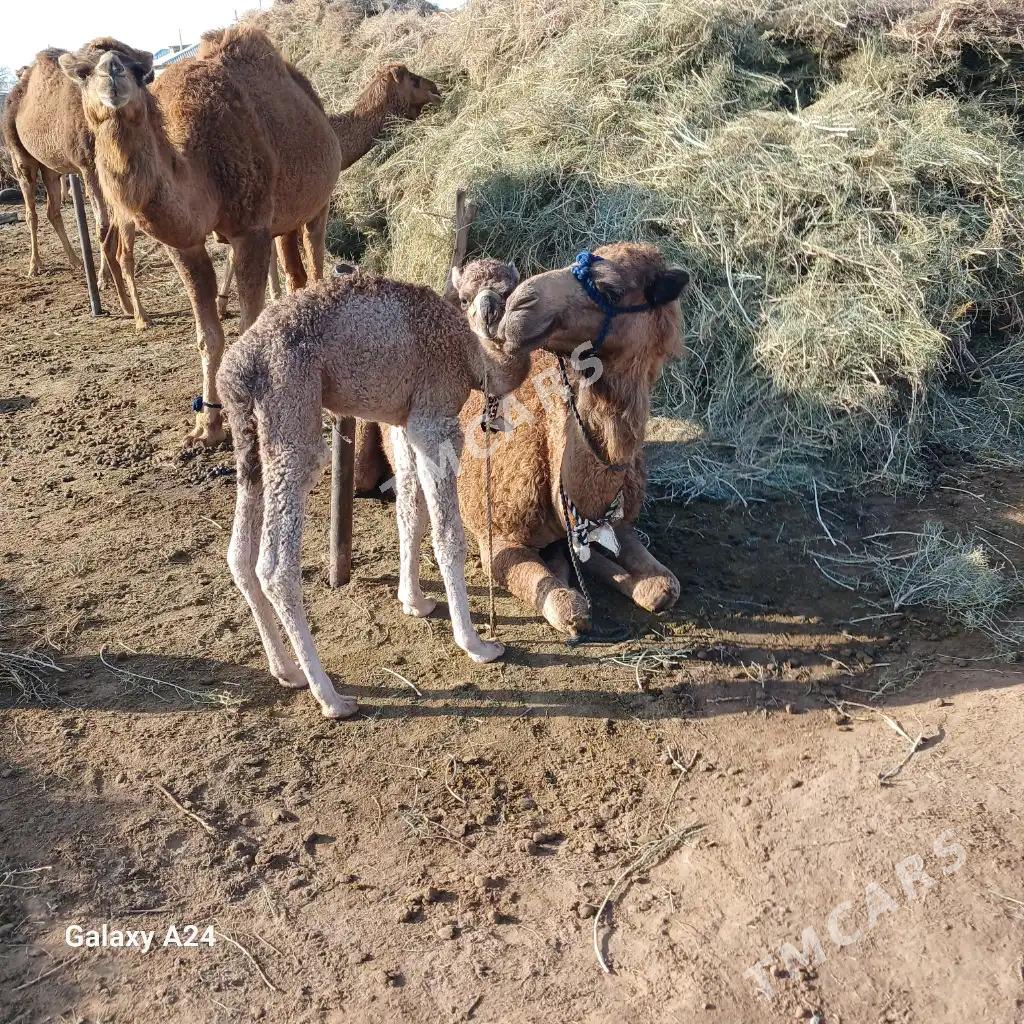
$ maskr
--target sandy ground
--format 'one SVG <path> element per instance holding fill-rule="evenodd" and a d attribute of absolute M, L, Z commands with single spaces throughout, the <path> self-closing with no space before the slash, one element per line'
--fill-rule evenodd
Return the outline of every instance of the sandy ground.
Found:
<path fill-rule="evenodd" d="M 365 705 L 358 721 L 327 723 L 307 694 L 279 689 L 265 672 L 253 623 L 224 566 L 234 487 L 230 451 L 181 453 L 199 370 L 187 301 L 163 254 L 144 241 L 139 285 L 158 326 L 140 336 L 122 315 L 95 320 L 44 225 L 45 276 L 26 280 L 27 229 L 0 227 L 0 650 L 52 654 L 59 671 L 41 671 L 32 695 L 0 682 L 0 1021 L 547 1022 L 1024 1022 L 1024 670 L 928 614 L 890 616 L 823 579 L 806 556 L 826 543 L 816 522 L 786 504 L 654 506 L 643 524 L 654 550 L 680 574 L 684 596 L 670 613 L 653 617 L 601 592 L 599 616 L 628 624 L 632 639 L 616 646 L 570 646 L 504 595 L 498 608 L 505 662 L 475 667 L 454 648 L 446 619 L 407 620 L 396 604 L 397 542 L 391 505 L 357 501 L 355 581 L 339 593 L 325 587 L 326 481 L 312 493 L 303 572 L 311 617 L 327 670 Z M 975 478 L 908 504 L 861 498 L 831 512 L 847 537 L 928 517 L 983 523 L 1024 561 L 1024 480 L 1012 475 Z M 68 928 L 152 934 L 152 948 L 82 948 L 65 941 Z M 476 616 L 483 619 L 486 582 L 473 555 L 468 569 Z M 910 747 L 885 715 L 921 746 L 897 772 Z"/>

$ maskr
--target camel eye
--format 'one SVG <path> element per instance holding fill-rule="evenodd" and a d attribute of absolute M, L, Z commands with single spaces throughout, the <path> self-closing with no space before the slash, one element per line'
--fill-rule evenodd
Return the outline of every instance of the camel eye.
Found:
<path fill-rule="evenodd" d="M 610 303 L 617 304 L 621 301 L 623 294 L 621 290 L 608 286 L 603 286 L 601 290 Z"/>
<path fill-rule="evenodd" d="M 469 305 L 469 300 L 466 298 L 460 298 L 460 304 L 462 309 L 467 309 Z"/>

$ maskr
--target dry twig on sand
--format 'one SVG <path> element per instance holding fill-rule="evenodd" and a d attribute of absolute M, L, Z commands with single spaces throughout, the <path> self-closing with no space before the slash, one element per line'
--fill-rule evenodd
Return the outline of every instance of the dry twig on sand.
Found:
<path fill-rule="evenodd" d="M 210 835 L 216 835 L 217 831 L 215 827 L 210 824 L 197 814 L 186 807 L 172 792 L 159 782 L 154 782 L 153 785 L 168 801 L 180 811 L 198 824 Z"/>
<path fill-rule="evenodd" d="M 923 733 L 914 738 L 907 733 L 898 721 L 875 707 L 858 702 L 844 701 L 830 701 L 840 713 L 845 713 L 845 707 L 859 708 L 878 715 L 900 736 L 908 742 L 910 746 L 904 758 L 894 767 L 886 771 L 879 773 L 879 780 L 883 785 L 896 776 L 903 769 L 913 756 L 924 744 L 928 738 Z"/>
<path fill-rule="evenodd" d="M 598 963 L 602 971 L 606 974 L 613 973 L 601 950 L 599 927 L 605 910 L 609 906 L 622 885 L 637 871 L 648 869 L 659 862 L 679 845 L 698 834 L 705 827 L 701 824 L 692 823 L 682 827 L 662 838 L 648 843 L 641 850 L 627 865 L 608 890 L 593 919 L 592 935 L 594 952 Z"/>
<path fill-rule="evenodd" d="M 236 940 L 214 929 L 214 934 L 235 947 L 243 954 L 252 965 L 266 986 L 275 992 L 279 993 L 282 991 L 271 982 L 252 953 Z"/>

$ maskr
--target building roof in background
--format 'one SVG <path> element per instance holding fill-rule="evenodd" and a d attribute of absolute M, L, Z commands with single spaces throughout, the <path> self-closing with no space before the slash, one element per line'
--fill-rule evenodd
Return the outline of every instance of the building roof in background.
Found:
<path fill-rule="evenodd" d="M 174 45 L 162 48 L 154 54 L 154 70 L 158 71 L 170 65 L 194 56 L 198 53 L 199 43 L 185 45 Z"/>

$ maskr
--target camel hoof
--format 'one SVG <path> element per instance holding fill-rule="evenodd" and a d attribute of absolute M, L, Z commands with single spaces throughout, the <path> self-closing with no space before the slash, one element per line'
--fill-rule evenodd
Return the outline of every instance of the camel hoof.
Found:
<path fill-rule="evenodd" d="M 29 279 L 37 276 L 41 276 L 42 272 L 43 272 L 41 264 L 31 265 L 26 275 Z"/>
<path fill-rule="evenodd" d="M 185 442 L 186 447 L 202 446 L 212 448 L 220 444 L 227 439 L 228 435 L 219 416 L 215 418 L 200 413 L 192 430 L 187 436 Z"/>
<path fill-rule="evenodd" d="M 584 597 L 577 591 L 566 588 L 552 590 L 545 599 L 542 610 L 542 614 L 549 624 L 561 632 L 574 636 L 587 632 L 590 628 L 589 612 Z"/>
<path fill-rule="evenodd" d="M 660 612 L 674 605 L 680 595 L 680 583 L 674 576 L 653 576 L 640 580 L 634 587 L 632 596 L 635 603 L 640 607 L 651 612 Z"/>
<path fill-rule="evenodd" d="M 484 664 L 492 662 L 502 657 L 505 652 L 505 647 L 502 643 L 495 641 L 482 641 L 472 650 L 467 650 L 466 652 L 470 659 L 479 664 Z"/>
<path fill-rule="evenodd" d="M 330 704 L 321 704 L 321 711 L 324 717 L 331 719 L 341 719 L 350 717 L 358 712 L 359 708 L 357 700 L 351 697 L 337 696 L 334 702 Z"/>
<path fill-rule="evenodd" d="M 136 331 L 139 332 L 152 328 L 154 326 L 152 320 L 146 316 L 141 318 L 135 318 L 134 323 Z"/>
<path fill-rule="evenodd" d="M 414 617 L 425 617 L 430 615 L 436 608 L 437 602 L 422 595 L 419 598 L 411 600 L 400 598 L 402 609 L 404 614 Z"/>

